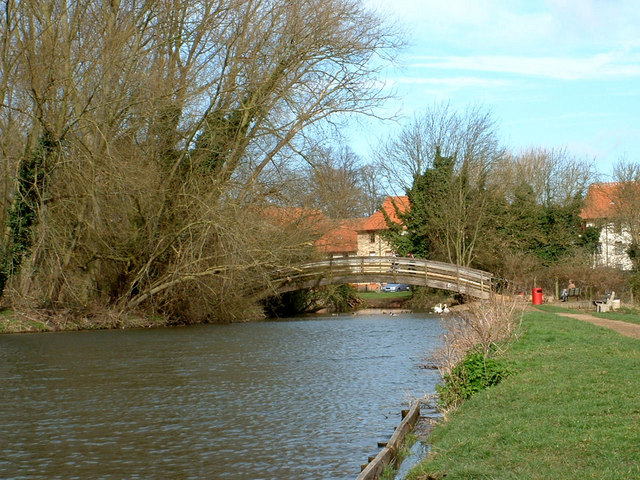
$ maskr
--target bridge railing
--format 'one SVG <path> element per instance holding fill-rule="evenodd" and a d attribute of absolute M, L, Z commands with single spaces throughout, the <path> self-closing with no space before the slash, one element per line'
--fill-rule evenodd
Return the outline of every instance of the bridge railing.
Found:
<path fill-rule="evenodd" d="M 280 292 L 313 286 L 360 281 L 389 281 L 434 287 L 453 291 L 478 297 L 488 297 L 492 287 L 492 274 L 484 271 L 435 261 L 403 257 L 347 257 L 314 262 L 280 270 L 274 274 L 273 280 L 278 286 Z"/>

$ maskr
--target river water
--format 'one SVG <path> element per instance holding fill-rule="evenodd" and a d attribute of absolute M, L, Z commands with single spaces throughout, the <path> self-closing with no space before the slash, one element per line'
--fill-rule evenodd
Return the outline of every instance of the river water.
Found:
<path fill-rule="evenodd" d="M 436 347 L 441 330 L 437 318 L 416 314 L 395 316 L 384 315 L 319 317 L 256 323 L 145 330 L 73 332 L 0 336 L 0 479 L 220 479 L 249 480 L 354 479 L 369 455 L 377 454 L 376 441 L 387 440 L 400 420 L 400 410 L 407 407 L 409 398 L 434 392 L 438 373 L 419 368 L 422 358 Z"/>

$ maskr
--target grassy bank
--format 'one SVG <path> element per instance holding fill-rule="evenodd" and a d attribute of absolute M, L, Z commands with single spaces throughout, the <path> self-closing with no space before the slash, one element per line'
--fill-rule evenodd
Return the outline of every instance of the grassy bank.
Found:
<path fill-rule="evenodd" d="M 400 292 L 359 292 L 358 295 L 360 297 L 365 301 L 374 300 L 399 299 L 407 299 L 412 296 L 412 292 L 408 291 L 402 291 Z"/>
<path fill-rule="evenodd" d="M 410 474 L 409 479 L 441 478 L 444 473 L 448 479 L 640 479 L 640 342 L 611 331 L 545 312 L 530 312 L 525 315 L 523 336 L 506 355 L 505 359 L 516 373 L 499 385 L 477 394 L 466 402 L 432 433 L 433 454 Z"/>

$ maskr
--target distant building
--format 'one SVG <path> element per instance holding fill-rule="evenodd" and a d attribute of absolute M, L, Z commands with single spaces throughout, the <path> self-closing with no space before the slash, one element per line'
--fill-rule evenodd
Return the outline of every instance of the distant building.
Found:
<path fill-rule="evenodd" d="M 586 226 L 602 227 L 597 250 L 594 256 L 594 267 L 610 267 L 625 270 L 633 269 L 633 264 L 627 253 L 632 240 L 628 229 L 613 222 L 616 215 L 616 205 L 620 184 L 616 182 L 592 184 L 589 188 L 585 200 L 585 205 L 579 216 L 584 220 Z"/>
<path fill-rule="evenodd" d="M 356 256 L 391 256 L 393 251 L 391 246 L 381 233 L 388 228 L 387 219 L 401 226 L 402 222 L 398 215 L 407 211 L 409 207 L 408 196 L 386 197 L 381 208 L 368 218 L 347 219 L 335 222 L 335 226 L 328 229 L 315 243 L 318 249 L 333 258 Z"/>
<path fill-rule="evenodd" d="M 357 237 L 358 245 L 358 256 L 390 256 L 393 252 L 392 248 L 388 241 L 380 234 L 389 228 L 387 218 L 392 222 L 399 225 L 403 223 L 398 214 L 406 213 L 409 209 L 409 200 L 407 196 L 393 196 L 385 199 L 381 208 L 368 218 L 359 229 Z"/>
<path fill-rule="evenodd" d="M 354 219 L 348 219 L 337 221 L 334 227 L 327 230 L 315 243 L 316 247 L 322 252 L 326 253 L 328 257 L 335 258 L 358 256 L 358 229 L 369 219 L 365 218 L 356 218 Z"/>

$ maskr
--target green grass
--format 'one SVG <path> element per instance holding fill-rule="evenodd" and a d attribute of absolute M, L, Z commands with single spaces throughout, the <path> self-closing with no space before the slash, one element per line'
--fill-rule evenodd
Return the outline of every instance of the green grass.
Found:
<path fill-rule="evenodd" d="M 16 315 L 14 311 L 10 309 L 2 309 L 0 312 L 0 333 L 35 332 L 41 332 L 48 331 L 48 328 L 46 324 L 40 321 Z"/>
<path fill-rule="evenodd" d="M 545 304 L 535 306 L 535 308 L 545 312 L 554 313 L 580 313 L 575 309 L 567 308 L 557 305 Z"/>
<path fill-rule="evenodd" d="M 411 297 L 412 293 L 411 291 L 404 291 L 400 292 L 359 292 L 358 296 L 365 300 L 387 299 L 402 298 L 407 298 Z"/>
<path fill-rule="evenodd" d="M 443 423 L 434 430 L 430 438 L 434 453 L 410 473 L 409 479 L 439 478 L 444 473 L 447 479 L 577 479 L 640 479 L 640 341 L 589 324 L 543 312 L 530 312 L 525 315 L 523 335 L 504 357 L 516 373 L 498 385 L 477 394 L 466 402 Z"/>

